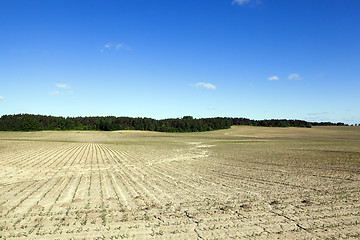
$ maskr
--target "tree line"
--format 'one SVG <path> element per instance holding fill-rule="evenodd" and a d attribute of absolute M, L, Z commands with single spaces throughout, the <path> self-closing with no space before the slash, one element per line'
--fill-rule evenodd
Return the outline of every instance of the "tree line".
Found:
<path fill-rule="evenodd" d="M 190 116 L 185 116 L 182 118 L 174 118 L 158 120 L 150 118 L 114 117 L 116 116 L 96 117 L 59 117 L 42 115 L 24 114 L 18 114 L 14 115 L 3 115 L 0 119 L 0 131 L 30 131 L 53 130 L 102 130 L 106 131 L 123 130 L 140 130 L 166 132 L 196 132 L 209 131 L 229 128 L 233 125 L 246 125 L 253 126 L 276 127 L 302 127 L 340 125 L 346 125 L 342 123 L 332 123 L 328 122 L 322 123 L 307 122 L 302 120 L 273 119 L 269 120 L 253 120 L 245 118 L 231 118 L 227 117 L 205 118 L 201 118 L 197 119 Z"/>

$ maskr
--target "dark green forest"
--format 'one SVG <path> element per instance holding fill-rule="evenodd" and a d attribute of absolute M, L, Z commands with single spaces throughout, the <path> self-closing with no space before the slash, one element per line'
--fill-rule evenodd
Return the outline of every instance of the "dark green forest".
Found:
<path fill-rule="evenodd" d="M 182 118 L 174 118 L 159 120 L 148 118 L 117 117 L 113 116 L 99 117 L 59 117 L 42 115 L 24 114 L 17 114 L 15 115 L 3 115 L 0 119 L 0 131 L 30 131 L 53 130 L 101 130 L 105 131 L 122 130 L 140 130 L 166 132 L 196 132 L 209 131 L 229 128 L 233 125 L 246 125 L 253 126 L 276 127 L 308 127 L 315 126 L 346 125 L 342 123 L 334 123 L 326 122 L 320 123 L 297 120 L 276 119 L 266 120 L 252 120 L 245 118 L 231 118 L 227 117 L 205 118 L 201 118 L 197 119 L 190 116 L 186 116 Z"/>

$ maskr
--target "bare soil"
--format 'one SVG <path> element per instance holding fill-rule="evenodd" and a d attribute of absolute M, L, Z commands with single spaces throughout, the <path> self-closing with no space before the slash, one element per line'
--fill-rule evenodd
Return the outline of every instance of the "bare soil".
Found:
<path fill-rule="evenodd" d="M 360 239 L 360 127 L 273 128 L 251 127 L 233 127 L 228 130 L 199 133 L 176 134 L 135 131 L 97 132 L 0 132 L 0 239 L 200 239 Z"/>

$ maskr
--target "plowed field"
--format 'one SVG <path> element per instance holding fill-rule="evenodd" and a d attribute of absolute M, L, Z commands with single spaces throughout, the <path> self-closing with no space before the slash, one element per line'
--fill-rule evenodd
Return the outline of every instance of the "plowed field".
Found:
<path fill-rule="evenodd" d="M 309 129 L 284 128 L 233 127 L 228 130 L 200 133 L 175 134 L 134 131 L 102 132 L 30 132 L 24 133 L 0 132 L 0 239 L 356 239 L 360 238 L 360 127 L 317 127 Z"/>

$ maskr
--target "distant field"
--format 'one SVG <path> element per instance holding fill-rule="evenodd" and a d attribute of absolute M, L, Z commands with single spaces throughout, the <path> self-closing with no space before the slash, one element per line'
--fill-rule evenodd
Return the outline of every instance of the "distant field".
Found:
<path fill-rule="evenodd" d="M 101 132 L 0 132 L 0 239 L 200 239 L 360 239 L 360 127 L 269 128 L 236 126 L 226 130 L 198 133 L 166 133 L 131 131 Z"/>

